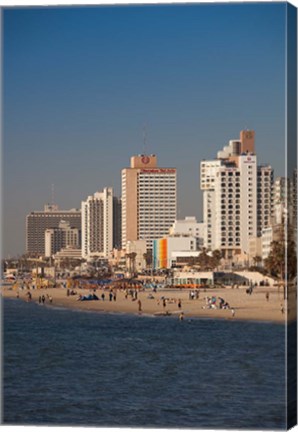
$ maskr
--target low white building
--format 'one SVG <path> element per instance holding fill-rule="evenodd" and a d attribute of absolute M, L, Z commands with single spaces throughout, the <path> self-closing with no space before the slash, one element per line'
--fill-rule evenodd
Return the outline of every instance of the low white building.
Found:
<path fill-rule="evenodd" d="M 193 288 L 199 287 L 199 285 L 204 284 L 213 284 L 214 282 L 214 273 L 212 272 L 201 272 L 191 271 L 187 272 L 183 271 L 175 271 L 172 280 L 172 285 L 175 286 L 179 286 Z"/>
<path fill-rule="evenodd" d="M 133 241 L 128 241 L 126 245 L 126 254 L 127 268 L 131 267 L 130 266 L 130 262 L 131 258 L 129 258 L 129 254 L 133 253 L 137 254 L 136 255 L 133 261 L 134 261 L 134 269 L 135 271 L 139 271 L 145 268 L 146 267 L 146 263 L 144 258 L 144 254 L 145 254 L 147 249 L 146 244 L 146 240 L 137 240 Z"/>
<path fill-rule="evenodd" d="M 57 259 L 57 261 L 65 259 L 81 260 L 82 258 L 82 254 L 81 249 L 69 246 L 65 248 L 63 248 L 58 252 L 53 257 L 56 262 Z"/>
<path fill-rule="evenodd" d="M 176 251 L 192 252 L 196 251 L 196 238 L 188 235 L 176 235 L 174 236 L 170 236 L 160 239 L 153 241 L 153 268 L 157 269 L 166 268 L 170 268 L 172 261 L 172 254 Z"/>
<path fill-rule="evenodd" d="M 196 246 L 197 250 L 201 249 L 204 245 L 205 228 L 205 224 L 202 222 L 198 223 L 196 218 L 192 216 L 188 216 L 183 219 L 176 220 L 171 228 L 170 227 L 169 234 L 172 235 L 188 235 L 196 238 Z"/>

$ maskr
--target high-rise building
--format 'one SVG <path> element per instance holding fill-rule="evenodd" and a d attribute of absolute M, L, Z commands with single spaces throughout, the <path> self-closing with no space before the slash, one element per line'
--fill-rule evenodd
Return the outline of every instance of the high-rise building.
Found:
<path fill-rule="evenodd" d="M 122 204 L 121 202 L 121 198 L 117 197 L 113 197 L 113 248 L 117 249 L 121 249 L 121 227 L 122 229 L 121 222 L 121 208 Z"/>
<path fill-rule="evenodd" d="M 157 166 L 157 157 L 154 155 L 140 155 L 131 157 L 131 166 L 122 170 L 122 248 L 125 249 L 127 241 L 142 240 L 147 240 L 147 248 L 152 248 L 152 241 L 168 234 L 169 229 L 176 219 L 177 205 L 177 181 L 176 168 L 162 168 Z"/>
<path fill-rule="evenodd" d="M 81 211 L 77 209 L 65 210 L 59 210 L 57 205 L 45 205 L 44 211 L 34 211 L 27 215 L 26 220 L 26 252 L 29 254 L 40 255 L 44 255 L 45 251 L 45 233 L 46 229 L 55 228 L 59 228 L 59 223 L 63 220 L 69 223 L 71 227 L 81 229 Z"/>
<path fill-rule="evenodd" d="M 295 168 L 292 174 L 292 176 L 290 182 L 290 190 L 289 209 L 289 220 L 294 229 L 297 230 L 297 169 Z M 295 240 L 296 238 L 296 233 L 294 236 Z"/>
<path fill-rule="evenodd" d="M 81 209 L 82 213 L 82 257 L 87 259 L 93 256 L 107 257 L 109 253 L 113 248 L 113 188 L 109 187 L 108 188 L 104 188 L 102 192 L 97 192 L 93 195 L 88 197 L 86 201 L 83 201 Z"/>
<path fill-rule="evenodd" d="M 212 250 L 221 249 L 225 258 L 231 258 L 235 255 L 249 252 L 249 238 L 256 237 L 258 224 L 257 213 L 257 160 L 254 147 L 254 141 L 255 135 L 254 131 L 240 131 L 240 140 L 232 140 L 223 150 L 218 152 L 216 160 L 206 161 L 201 161 L 201 187 L 203 194 L 205 233 L 205 247 Z"/>
<path fill-rule="evenodd" d="M 69 222 L 64 221 L 60 221 L 58 228 L 50 228 L 45 230 L 45 256 L 50 257 L 57 253 L 63 248 L 70 247 L 80 249 L 81 233 L 81 229 L 71 227 Z"/>
<path fill-rule="evenodd" d="M 274 183 L 273 188 L 273 224 L 282 224 L 285 220 L 287 212 L 287 194 L 289 186 L 289 180 L 284 177 L 277 177 Z"/>
<path fill-rule="evenodd" d="M 261 165 L 257 167 L 257 235 L 259 238 L 262 234 L 262 230 L 272 225 L 273 211 L 273 192 L 274 194 L 273 179 L 274 171 L 270 165 Z"/>

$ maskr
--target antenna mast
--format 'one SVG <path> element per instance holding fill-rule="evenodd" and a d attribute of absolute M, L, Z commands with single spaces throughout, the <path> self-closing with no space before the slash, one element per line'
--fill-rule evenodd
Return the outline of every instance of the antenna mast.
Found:
<path fill-rule="evenodd" d="M 53 207 L 54 204 L 54 184 L 52 184 L 51 187 L 51 203 Z"/>
<path fill-rule="evenodd" d="M 143 127 L 143 154 L 146 155 L 146 151 L 147 137 L 147 130 L 146 123 Z"/>

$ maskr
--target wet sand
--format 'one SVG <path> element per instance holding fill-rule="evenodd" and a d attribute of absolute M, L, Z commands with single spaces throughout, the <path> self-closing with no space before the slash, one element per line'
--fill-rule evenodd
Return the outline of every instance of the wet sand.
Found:
<path fill-rule="evenodd" d="M 131 296 L 125 297 L 125 291 L 113 289 L 116 294 L 116 300 L 109 301 L 109 290 L 96 289 L 96 294 L 100 300 L 78 301 L 79 294 L 87 295 L 94 291 L 87 289 L 75 289 L 76 295 L 67 296 L 67 288 L 51 288 L 30 290 L 33 302 L 38 302 L 40 296 L 45 295 L 45 305 L 90 311 L 152 315 L 164 315 L 179 316 L 183 311 L 185 319 L 189 317 L 201 317 L 219 319 L 266 321 L 280 323 L 285 323 L 287 318 L 291 321 L 296 318 L 295 293 L 289 293 L 288 308 L 283 299 L 283 290 L 278 291 L 278 287 L 256 287 L 251 295 L 246 294 L 246 287 L 233 288 L 228 287 L 212 289 L 200 289 L 199 299 L 189 300 L 189 290 L 169 289 L 159 290 L 155 293 L 149 290 L 138 292 L 137 300 L 132 300 Z M 206 309 L 206 296 L 222 297 L 235 311 L 234 317 L 230 309 Z M 15 298 L 28 302 L 27 289 L 1 287 L 2 297 Z M 166 304 L 164 307 L 162 297 L 166 297 Z M 101 300 L 101 296 L 104 291 L 105 301 Z M 179 298 L 181 302 L 181 308 L 177 307 Z M 281 313 L 281 306 L 284 306 L 285 313 Z M 269 292 L 269 300 L 266 299 L 266 292 Z M 141 311 L 139 311 L 139 299 L 141 303 Z M 48 298 L 52 296 L 52 303 Z M 155 297 L 150 299 L 149 295 Z"/>

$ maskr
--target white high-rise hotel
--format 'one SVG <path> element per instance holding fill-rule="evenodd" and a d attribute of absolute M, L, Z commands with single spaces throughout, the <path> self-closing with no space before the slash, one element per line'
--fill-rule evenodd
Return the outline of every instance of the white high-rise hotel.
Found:
<path fill-rule="evenodd" d="M 107 257 L 109 252 L 113 250 L 113 188 L 110 187 L 104 188 L 102 192 L 96 192 L 93 196 L 89 196 L 86 201 L 82 202 L 81 212 L 82 216 L 82 258 L 88 258 L 94 256 L 98 256 Z"/>
<path fill-rule="evenodd" d="M 161 168 L 157 166 L 157 159 L 155 155 L 140 155 L 131 157 L 131 166 L 122 170 L 122 248 L 126 248 L 127 241 L 146 240 L 148 249 L 152 247 L 152 240 L 160 238 L 167 235 L 176 218 L 177 202 L 177 181 L 175 168 Z"/>
<path fill-rule="evenodd" d="M 263 228 L 270 224 L 273 175 L 271 166 L 257 168 L 257 158 L 255 153 L 254 142 L 255 135 L 254 131 L 240 131 L 240 140 L 233 140 L 217 154 L 217 160 L 201 161 L 201 188 L 203 192 L 204 222 L 206 226 L 204 242 L 205 247 L 212 250 L 220 249 L 226 258 L 231 258 L 235 255 L 249 252 L 249 238 L 257 236 Z"/>

